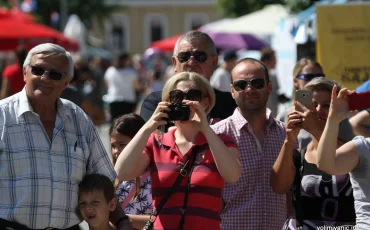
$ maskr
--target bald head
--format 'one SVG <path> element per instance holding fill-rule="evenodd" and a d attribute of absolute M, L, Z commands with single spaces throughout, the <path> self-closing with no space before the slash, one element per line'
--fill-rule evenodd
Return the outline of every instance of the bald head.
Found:
<path fill-rule="evenodd" d="M 265 77 L 266 82 L 269 82 L 269 76 L 268 71 L 265 65 L 260 61 L 256 59 L 250 58 L 245 58 L 239 61 L 238 61 L 232 71 L 232 77 L 234 82 L 234 80 L 235 76 L 240 75 L 238 74 L 243 73 L 247 70 L 250 72 L 262 71 Z"/>

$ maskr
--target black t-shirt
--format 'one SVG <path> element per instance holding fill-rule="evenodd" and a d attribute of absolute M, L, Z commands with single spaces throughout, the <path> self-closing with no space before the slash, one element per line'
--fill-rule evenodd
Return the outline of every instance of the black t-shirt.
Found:
<path fill-rule="evenodd" d="M 215 105 L 211 111 L 209 115 L 209 118 L 218 119 L 224 119 L 232 115 L 234 111 L 237 106 L 234 99 L 232 98 L 231 93 L 227 92 L 223 92 L 216 89 L 214 89 L 214 90 L 216 97 L 216 101 Z M 162 91 L 156 91 L 158 92 L 153 92 L 147 96 L 143 103 L 142 104 L 140 112 L 140 116 L 146 121 L 148 121 L 157 107 L 158 103 L 162 101 L 161 99 Z"/>
<path fill-rule="evenodd" d="M 312 221 L 317 224 L 319 224 L 323 221 L 346 222 L 355 223 L 355 214 L 353 192 L 349 174 L 337 176 L 330 175 L 318 169 L 316 165 L 308 162 L 304 159 L 303 164 L 304 164 L 303 168 L 300 191 L 301 197 L 303 215 L 303 219 Z M 300 168 L 301 164 L 301 153 L 295 150 L 293 154 L 293 160 L 296 168 Z M 295 207 L 296 211 L 299 207 Z"/>
<path fill-rule="evenodd" d="M 65 90 L 61 93 L 60 98 L 66 99 L 71 101 L 80 107 L 82 102 L 83 102 L 84 98 L 83 94 L 77 89 L 73 87 L 68 86 Z"/>

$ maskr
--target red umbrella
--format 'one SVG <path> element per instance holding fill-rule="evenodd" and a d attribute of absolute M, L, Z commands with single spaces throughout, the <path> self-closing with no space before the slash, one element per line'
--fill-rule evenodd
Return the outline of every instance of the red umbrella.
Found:
<path fill-rule="evenodd" d="M 176 42 L 178 39 L 182 34 L 180 34 L 162 40 L 156 41 L 151 43 L 151 47 L 154 48 L 156 48 L 164 52 L 172 52 L 176 43 Z"/>
<path fill-rule="evenodd" d="M 23 20 L 3 19 L 0 18 L 0 50 L 5 51 L 15 50 L 17 46 L 23 44 L 28 50 L 36 45 L 43 43 L 48 42 L 54 43 L 62 46 L 68 50 L 74 51 L 78 51 L 78 43 L 65 37 L 63 34 L 49 27 L 31 22 L 21 21 Z"/>
<path fill-rule="evenodd" d="M 7 19 L 18 20 L 31 22 L 34 21 L 34 16 L 30 14 L 25 13 L 19 10 L 12 10 L 5 8 L 0 8 L 0 19 Z"/>

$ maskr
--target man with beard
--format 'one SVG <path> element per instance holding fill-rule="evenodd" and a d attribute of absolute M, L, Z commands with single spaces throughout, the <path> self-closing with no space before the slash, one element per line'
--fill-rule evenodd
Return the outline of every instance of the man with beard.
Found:
<path fill-rule="evenodd" d="M 266 108 L 268 98 L 272 91 L 272 87 L 266 66 L 260 61 L 250 58 L 246 58 L 239 61 L 232 71 L 232 76 L 231 93 L 238 107 L 234 111 L 233 115 L 223 120 L 212 126 L 213 130 L 218 134 L 224 134 L 231 135 L 236 141 L 240 151 L 240 161 L 242 165 L 242 175 L 238 182 L 230 185 L 226 184 L 223 192 L 224 208 L 221 215 L 222 220 L 221 225 L 221 229 L 225 230 L 244 229 L 281 229 L 287 216 L 286 205 L 286 196 L 275 194 L 270 186 L 270 171 L 276 159 L 283 144 L 285 136 L 285 129 L 283 123 L 274 119 L 270 110 Z"/>

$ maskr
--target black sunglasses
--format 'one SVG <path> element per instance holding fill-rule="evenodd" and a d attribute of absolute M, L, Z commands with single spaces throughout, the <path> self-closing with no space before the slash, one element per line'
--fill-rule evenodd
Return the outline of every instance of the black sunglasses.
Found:
<path fill-rule="evenodd" d="M 233 88 L 237 91 L 241 91 L 246 89 L 249 83 L 252 88 L 257 89 L 261 89 L 263 88 L 265 84 L 265 80 L 261 78 L 253 78 L 255 79 L 247 80 L 238 80 L 233 82 Z"/>
<path fill-rule="evenodd" d="M 196 101 L 201 102 L 202 96 L 202 91 L 197 89 L 190 89 L 189 91 L 185 92 L 182 91 L 177 89 L 173 89 L 175 90 L 170 91 L 169 98 L 171 103 L 180 103 L 185 99 L 192 101 Z"/>
<path fill-rule="evenodd" d="M 193 56 L 196 61 L 200 63 L 204 63 L 207 59 L 208 57 L 206 53 L 207 52 L 201 51 L 197 51 L 193 52 L 187 51 L 185 52 L 180 52 L 177 56 L 178 59 L 180 63 L 186 62 Z"/>
<path fill-rule="evenodd" d="M 41 67 L 35 66 L 30 65 L 32 74 L 40 77 L 41 76 L 46 72 L 47 72 L 50 79 L 55 80 L 59 80 L 63 77 L 63 73 L 53 70 L 46 69 Z"/>
<path fill-rule="evenodd" d="M 322 73 L 318 74 L 313 74 L 307 73 L 309 74 L 300 74 L 296 76 L 296 79 L 301 79 L 307 82 L 308 82 L 317 77 L 325 77 L 325 74 Z"/>

